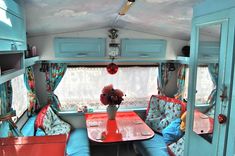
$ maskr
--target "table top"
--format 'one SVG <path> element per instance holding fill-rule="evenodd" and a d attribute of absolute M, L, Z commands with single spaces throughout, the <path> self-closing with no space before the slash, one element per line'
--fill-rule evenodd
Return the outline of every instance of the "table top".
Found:
<path fill-rule="evenodd" d="M 196 132 L 198 134 L 204 134 L 213 133 L 213 127 L 214 119 L 204 114 L 197 110 L 195 110 L 194 113 L 194 123 L 193 128 L 194 132 Z"/>
<path fill-rule="evenodd" d="M 152 138 L 154 135 L 154 133 L 151 128 L 149 128 L 141 118 L 134 112 L 117 112 L 116 119 L 114 120 L 108 120 L 107 113 L 96 113 L 88 114 L 90 113 L 85 114 L 87 130 L 89 139 L 96 142 L 107 143 L 116 142 L 129 141 L 144 140 Z"/>

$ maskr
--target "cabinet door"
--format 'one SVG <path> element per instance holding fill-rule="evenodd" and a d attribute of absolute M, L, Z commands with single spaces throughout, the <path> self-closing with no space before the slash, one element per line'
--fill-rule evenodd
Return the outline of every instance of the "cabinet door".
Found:
<path fill-rule="evenodd" d="M 231 56 L 227 46 L 228 32 L 228 20 L 224 17 L 224 14 L 218 13 L 196 18 L 193 21 L 191 44 L 190 67 L 188 95 L 188 99 L 187 112 L 187 123 L 185 148 L 186 147 L 184 155 L 197 156 L 225 156 L 226 140 L 228 123 L 225 118 L 228 114 L 229 102 L 230 101 L 228 97 L 231 86 L 229 85 L 231 81 L 231 72 L 227 72 L 232 61 L 229 60 L 227 56 Z M 202 57 L 207 60 L 207 65 L 203 64 L 204 70 L 200 70 L 202 66 L 200 63 Z M 202 79 L 201 75 L 207 75 L 208 72 L 207 80 L 205 77 Z M 206 36 L 207 32 L 211 32 L 211 36 Z M 200 150 L 198 150 L 198 145 L 200 145 Z"/>
<path fill-rule="evenodd" d="M 106 39 L 102 38 L 55 38 L 54 40 L 55 52 L 55 56 L 58 57 L 75 57 L 79 58 L 86 57 L 103 57 L 105 56 L 106 46 Z"/>
<path fill-rule="evenodd" d="M 0 42 L 1 44 L 0 51 L 10 51 L 15 50 L 17 51 L 22 50 L 26 50 L 26 34 L 25 25 L 23 19 L 19 17 L 12 14 L 5 10 L 0 8 L 0 16 L 1 14 L 0 23 Z"/>
<path fill-rule="evenodd" d="M 0 13 L 2 16 L 0 20 L 0 37 L 1 39 L 5 39 L 17 41 L 24 41 L 24 37 L 21 36 L 25 36 L 25 34 L 24 21 L 20 18 L 2 9 L 0 9 Z"/>
<path fill-rule="evenodd" d="M 125 57 L 144 58 L 163 58 L 165 57 L 166 49 L 166 41 L 164 40 L 145 39 L 144 39 L 122 39 L 121 42 L 121 56 Z"/>
<path fill-rule="evenodd" d="M 8 52 L 15 51 L 22 51 L 26 50 L 26 43 L 24 42 L 19 42 L 10 40 L 2 39 L 0 37 L 0 46 L 1 44 L 0 49 L 0 51 Z"/>
<path fill-rule="evenodd" d="M 23 18 L 23 15 L 22 6 L 18 4 L 20 3 L 19 0 L 17 0 L 17 2 L 13 0 L 0 0 L 0 8 L 2 8 L 2 9 L 7 11 L 14 15 L 19 17 L 22 18 Z"/>

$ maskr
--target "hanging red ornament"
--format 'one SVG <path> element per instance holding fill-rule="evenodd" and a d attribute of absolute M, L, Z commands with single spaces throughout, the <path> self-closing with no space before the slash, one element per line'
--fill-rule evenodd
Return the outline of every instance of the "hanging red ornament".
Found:
<path fill-rule="evenodd" d="M 118 69 L 118 65 L 115 64 L 115 63 L 111 63 L 107 65 L 109 66 L 106 67 L 108 73 L 113 75 L 113 74 L 117 73 Z"/>

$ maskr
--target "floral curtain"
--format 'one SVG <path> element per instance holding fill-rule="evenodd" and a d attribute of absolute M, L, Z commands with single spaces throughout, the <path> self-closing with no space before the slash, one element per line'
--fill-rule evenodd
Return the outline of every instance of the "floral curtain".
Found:
<path fill-rule="evenodd" d="M 214 86 L 214 88 L 210 94 L 207 100 L 207 103 L 211 104 L 209 105 L 214 105 L 216 101 L 216 93 L 218 82 L 219 66 L 218 64 L 209 64 L 208 66 L 208 70 L 210 74 L 212 82 L 213 82 Z"/>
<path fill-rule="evenodd" d="M 187 65 L 181 65 L 179 68 L 177 75 L 177 87 L 178 89 L 176 94 L 175 97 L 176 98 L 180 100 L 183 100 L 184 96 L 183 98 L 183 94 L 185 89 L 185 83 L 186 71 Z"/>
<path fill-rule="evenodd" d="M 170 63 L 160 63 L 158 73 L 157 83 L 158 85 L 158 91 L 159 93 L 158 94 L 163 95 L 167 94 L 165 92 L 166 85 L 167 85 L 171 75 L 171 71 L 169 69 Z"/>
<path fill-rule="evenodd" d="M 28 92 L 27 95 L 29 100 L 28 109 L 28 116 L 31 116 L 35 111 L 39 109 L 39 104 L 38 100 L 36 96 L 35 85 L 35 81 L 33 67 L 31 66 L 26 68 L 26 71 L 24 75 L 24 81 Z"/>
<path fill-rule="evenodd" d="M 15 115 L 15 111 L 11 108 L 12 102 L 12 90 L 11 81 L 8 81 L 0 85 L 0 104 L 1 108 L 0 117 L 0 121 L 2 121 L 2 123 L 0 125 L 0 137 L 17 136 L 22 136 L 22 134 L 18 131 L 16 126 L 12 120 L 11 121 L 11 116 L 13 116 Z"/>
<path fill-rule="evenodd" d="M 56 110 L 60 110 L 60 103 L 58 98 L 54 93 L 54 91 L 62 79 L 64 75 L 65 71 L 66 73 L 67 66 L 66 64 L 58 63 L 50 63 L 48 67 L 48 71 L 47 69 L 45 73 L 46 75 L 47 90 L 48 94 L 48 104 L 51 104 L 52 108 Z"/>

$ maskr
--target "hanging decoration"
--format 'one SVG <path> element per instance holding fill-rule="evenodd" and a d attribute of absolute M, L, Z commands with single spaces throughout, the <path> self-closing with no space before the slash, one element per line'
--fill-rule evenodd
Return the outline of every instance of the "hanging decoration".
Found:
<path fill-rule="evenodd" d="M 114 75 L 112 74 L 116 74 L 118 70 L 118 65 L 114 63 L 113 62 L 116 56 L 117 57 L 119 53 L 119 43 L 116 42 L 116 40 L 118 36 L 118 30 L 117 30 L 113 28 L 109 30 L 109 35 L 108 35 L 111 40 L 110 39 L 111 43 L 109 45 L 109 52 L 108 54 L 110 58 L 113 61 L 109 64 L 108 64 L 106 68 L 108 73 Z"/>
<path fill-rule="evenodd" d="M 106 69 L 108 73 L 112 75 L 117 73 L 118 69 L 118 64 L 117 66 L 114 62 L 113 64 L 114 57 L 112 57 L 112 62 L 111 63 L 107 65 Z"/>

